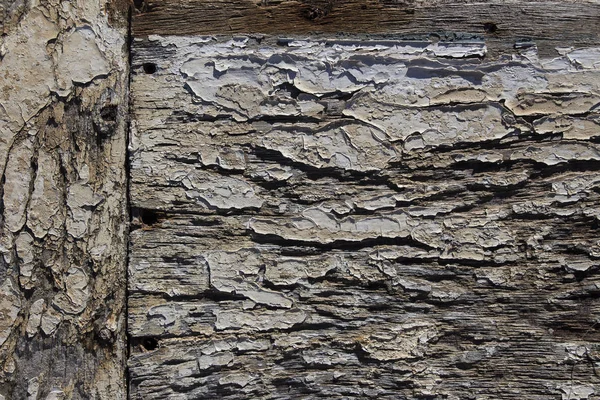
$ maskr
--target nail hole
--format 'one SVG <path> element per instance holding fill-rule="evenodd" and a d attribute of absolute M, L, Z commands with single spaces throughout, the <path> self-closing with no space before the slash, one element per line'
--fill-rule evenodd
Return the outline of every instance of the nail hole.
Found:
<path fill-rule="evenodd" d="M 156 350 L 159 346 L 159 343 L 157 339 L 151 337 L 147 337 L 142 340 L 141 345 L 145 350 L 150 351 Z"/>
<path fill-rule="evenodd" d="M 152 74 L 156 73 L 157 69 L 157 68 L 156 64 L 152 63 L 144 63 L 143 65 L 143 69 L 146 74 Z"/>
<path fill-rule="evenodd" d="M 144 210 L 140 210 L 140 218 L 143 224 L 146 225 L 150 226 L 155 224 L 159 221 L 159 217 L 157 213 L 151 210 L 142 209 Z"/>
<path fill-rule="evenodd" d="M 131 230 L 142 229 L 146 230 L 153 229 L 156 224 L 159 224 L 168 219 L 168 215 L 163 211 L 147 209 L 139 208 L 131 208 Z"/>
<path fill-rule="evenodd" d="M 117 117 L 117 106 L 115 105 L 107 105 L 101 109 L 100 114 L 101 118 L 105 121 L 115 122 Z"/>
<path fill-rule="evenodd" d="M 486 33 L 496 33 L 498 29 L 497 25 L 495 23 L 491 22 L 486 22 L 483 27 Z"/>

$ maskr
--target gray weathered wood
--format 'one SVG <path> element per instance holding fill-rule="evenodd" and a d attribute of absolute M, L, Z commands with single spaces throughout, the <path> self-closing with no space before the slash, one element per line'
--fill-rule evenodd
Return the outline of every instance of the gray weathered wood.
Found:
<path fill-rule="evenodd" d="M 495 61 L 484 58 L 486 47 L 482 41 L 431 42 L 394 40 L 225 37 L 154 37 L 133 42 L 131 162 L 131 202 L 134 214 L 129 271 L 130 394 L 132 399 L 167 399 L 413 398 L 594 399 L 599 395 L 599 280 L 600 120 L 600 48 L 566 49 L 555 59 L 539 58 L 535 47 L 526 47 Z"/>
<path fill-rule="evenodd" d="M 127 226 L 125 157 L 126 153 L 128 66 L 126 35 L 127 29 L 127 5 L 120 1 L 89 1 L 76 2 L 4 0 L 0 12 L 0 217 L 0 400 L 126 399 L 125 355 L 126 230 Z"/>

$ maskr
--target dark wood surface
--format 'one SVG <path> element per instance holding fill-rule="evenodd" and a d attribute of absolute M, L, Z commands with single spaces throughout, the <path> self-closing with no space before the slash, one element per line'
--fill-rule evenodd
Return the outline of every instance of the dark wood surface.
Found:
<path fill-rule="evenodd" d="M 268 1 L 232 0 L 228 1 L 208 0 L 140 0 L 134 13 L 132 31 L 134 36 L 141 37 L 153 34 L 166 35 L 193 35 L 258 33 L 279 35 L 286 34 L 380 34 L 413 35 L 466 32 L 480 34 L 486 38 L 492 48 L 502 44 L 511 46 L 520 40 L 534 40 L 540 48 L 542 54 L 551 54 L 554 46 L 588 46 L 597 44 L 600 31 L 600 4 L 584 1 L 468 1 L 369 1 L 361 0 L 339 1 Z"/>

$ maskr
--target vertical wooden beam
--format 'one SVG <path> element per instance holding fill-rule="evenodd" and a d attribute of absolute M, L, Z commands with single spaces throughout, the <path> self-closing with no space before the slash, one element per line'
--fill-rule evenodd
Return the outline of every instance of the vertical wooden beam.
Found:
<path fill-rule="evenodd" d="M 128 4 L 124 1 L 46 2 L 5 1 L 0 42 L 0 211 L 0 399 L 125 399 L 125 292 L 126 228 L 127 224 L 125 159 L 128 109 Z"/>

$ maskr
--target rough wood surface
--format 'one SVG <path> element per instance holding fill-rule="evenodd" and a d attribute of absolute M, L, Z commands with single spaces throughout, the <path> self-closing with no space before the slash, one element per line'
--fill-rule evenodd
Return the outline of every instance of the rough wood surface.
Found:
<path fill-rule="evenodd" d="M 125 399 L 125 330 L 126 174 L 125 167 L 128 70 L 126 41 L 127 19 L 124 2 L 86 1 L 72 2 L 11 0 L 2 2 L 0 12 L 0 207 L 0 400 Z"/>
<path fill-rule="evenodd" d="M 542 54 L 556 54 L 553 47 L 576 46 L 596 46 L 600 32 L 600 4 L 595 0 L 567 0 L 555 1 L 521 0 L 514 1 L 438 0 L 231 0 L 141 0 L 136 2 L 137 9 L 132 26 L 134 36 L 141 37 L 153 34 L 171 35 L 234 34 L 240 33 L 291 34 L 324 33 L 331 34 L 350 33 L 367 34 L 371 33 L 416 34 L 436 34 L 468 32 L 485 36 L 494 56 L 513 46 L 516 41 L 535 40 Z"/>
<path fill-rule="evenodd" d="M 129 270 L 130 393 L 132 399 L 215 399 L 370 398 L 403 399 L 597 399 L 600 394 L 599 272 L 600 164 L 600 48 L 564 49 L 556 59 L 540 59 L 532 46 L 493 62 L 484 58 L 487 46 L 481 41 L 437 42 L 253 38 L 155 37 L 133 42 L 131 162 L 131 199 L 134 215 Z"/>

